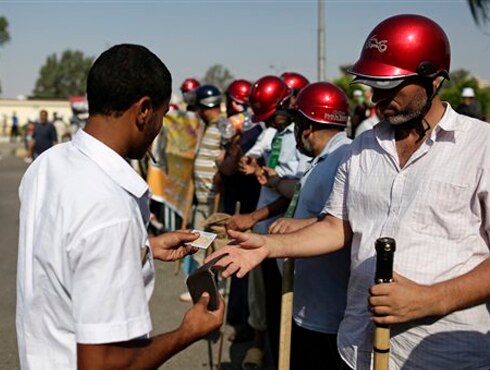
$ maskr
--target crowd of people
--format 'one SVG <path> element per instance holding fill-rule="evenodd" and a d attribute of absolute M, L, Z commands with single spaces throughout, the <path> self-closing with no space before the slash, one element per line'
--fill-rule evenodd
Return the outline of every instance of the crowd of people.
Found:
<path fill-rule="evenodd" d="M 451 54 L 448 37 L 437 23 L 420 15 L 398 15 L 384 20 L 370 32 L 357 61 L 349 70 L 358 86 L 351 99 L 339 87 L 327 82 L 311 82 L 298 72 L 262 76 L 255 81 L 235 80 L 225 90 L 190 78 L 181 83 L 182 105 L 170 105 L 172 78 L 164 63 L 144 46 L 125 44 L 113 46 L 96 59 L 86 82 L 90 117 L 69 143 L 35 154 L 18 190 L 21 198 L 18 274 L 17 329 L 21 369 L 155 369 L 173 355 L 219 328 L 225 319 L 236 329 L 231 340 L 253 342 L 241 363 L 242 370 L 261 370 L 268 349 L 277 368 L 280 355 L 282 281 L 289 277 L 282 258 L 294 258 L 292 317 L 289 369 L 295 370 L 322 369 L 372 369 L 374 326 L 390 326 L 390 369 L 488 369 L 490 365 L 490 177 L 490 125 L 468 114 L 477 110 L 472 100 L 455 110 L 437 94 L 449 75 Z M 164 213 L 151 214 L 149 184 L 127 164 L 129 159 L 143 159 L 162 129 L 162 119 L 169 109 L 183 110 L 200 121 L 193 168 L 194 197 L 188 225 L 180 219 L 175 228 L 203 230 L 216 213 L 225 214 L 223 221 L 231 243 L 208 254 L 187 245 L 199 236 L 189 230 L 164 230 L 151 234 L 147 228 L 152 217 L 165 224 Z M 185 257 L 184 270 L 187 275 L 217 256 L 223 256 L 216 264 L 223 279 L 231 279 L 229 295 L 214 312 L 207 309 L 208 293 L 192 304 L 175 331 L 152 336 L 148 302 L 153 289 L 154 259 L 171 262 Z M 375 285 L 375 241 L 381 237 L 392 237 L 397 243 L 393 282 Z M 34 148 L 46 149 L 56 142 L 56 131 L 45 124 L 36 130 Z M 474 91 L 465 89 L 461 95 L 474 99 Z M 193 302 L 187 291 L 179 299 Z"/>

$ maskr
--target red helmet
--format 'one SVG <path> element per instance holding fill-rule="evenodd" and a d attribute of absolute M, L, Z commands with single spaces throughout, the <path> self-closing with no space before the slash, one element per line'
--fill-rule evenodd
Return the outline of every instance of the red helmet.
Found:
<path fill-rule="evenodd" d="M 170 103 L 168 107 L 168 112 L 174 111 L 178 111 L 179 110 L 179 106 L 177 105 L 178 104 Z"/>
<path fill-rule="evenodd" d="M 197 80 L 192 78 L 189 78 L 184 80 L 180 88 L 181 92 L 183 93 L 194 90 L 195 89 L 200 86 L 200 84 Z"/>
<path fill-rule="evenodd" d="M 269 75 L 261 78 L 255 82 L 252 86 L 249 97 L 249 103 L 254 113 L 252 116 L 252 122 L 266 121 L 274 113 L 279 109 L 286 109 L 285 102 L 291 95 L 291 91 L 283 80 L 275 76 Z"/>
<path fill-rule="evenodd" d="M 235 101 L 240 104 L 248 104 L 248 99 L 252 84 L 248 81 L 241 79 L 232 82 L 228 87 L 226 92 L 229 97 Z"/>
<path fill-rule="evenodd" d="M 300 91 L 296 100 L 296 110 L 300 112 L 308 119 L 318 123 L 347 127 L 348 114 L 349 108 L 348 99 L 344 92 L 339 87 L 327 82 L 319 82 L 310 84 Z"/>
<path fill-rule="evenodd" d="M 293 72 L 284 72 L 280 77 L 286 83 L 288 87 L 294 91 L 298 92 L 307 85 L 309 84 L 309 80 L 301 74 Z"/>
<path fill-rule="evenodd" d="M 448 39 L 441 27 L 433 21 L 423 16 L 418 15 L 406 14 L 391 17 L 378 24 L 369 35 L 363 47 L 359 60 L 350 68 L 349 73 L 356 76 L 354 82 L 363 83 L 379 88 L 392 88 L 401 83 L 404 78 L 417 75 L 432 77 L 439 75 L 448 78 L 450 62 L 450 47 Z"/>

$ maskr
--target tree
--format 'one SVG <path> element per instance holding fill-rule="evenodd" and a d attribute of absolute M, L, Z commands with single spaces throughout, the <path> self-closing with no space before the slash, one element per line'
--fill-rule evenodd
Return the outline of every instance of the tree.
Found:
<path fill-rule="evenodd" d="M 34 98 L 52 98 L 65 99 L 74 95 L 85 95 L 85 84 L 88 73 L 93 61 L 94 57 L 85 57 L 81 51 L 65 50 L 59 59 L 56 54 L 48 56 L 45 64 L 41 67 L 33 94 Z"/>
<path fill-rule="evenodd" d="M 352 85 L 351 83 L 353 79 L 353 76 L 348 73 L 347 70 L 353 65 L 348 64 L 344 65 L 338 66 L 341 73 L 341 77 L 338 78 L 333 80 L 332 83 L 342 89 L 346 95 L 351 99 L 353 95 L 353 91 L 356 90 L 360 89 L 359 85 Z"/>
<path fill-rule="evenodd" d="M 0 16 L 0 46 L 2 46 L 10 40 L 10 35 L 8 31 L 8 23 L 7 19 L 3 16 Z M 2 91 L 1 85 L 0 83 L 0 95 Z"/>
<path fill-rule="evenodd" d="M 477 25 L 481 25 L 486 22 L 490 20 L 490 0 L 468 0 L 468 4 L 472 15 L 474 20 Z"/>
<path fill-rule="evenodd" d="M 229 70 L 220 64 L 216 64 L 208 68 L 203 79 L 203 84 L 211 84 L 217 86 L 223 93 L 227 89 L 228 85 L 234 80 L 234 76 L 230 72 Z"/>

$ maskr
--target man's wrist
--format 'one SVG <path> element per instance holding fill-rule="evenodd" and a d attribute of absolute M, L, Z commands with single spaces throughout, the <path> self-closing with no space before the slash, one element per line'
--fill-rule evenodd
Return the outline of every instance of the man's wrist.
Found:
<path fill-rule="evenodd" d="M 278 176 L 274 176 L 270 178 L 268 182 L 271 188 L 273 189 L 277 189 L 281 181 L 281 178 Z"/>

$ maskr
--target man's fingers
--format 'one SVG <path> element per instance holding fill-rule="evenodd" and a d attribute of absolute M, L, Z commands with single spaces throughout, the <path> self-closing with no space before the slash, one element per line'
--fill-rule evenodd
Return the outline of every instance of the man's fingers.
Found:
<path fill-rule="evenodd" d="M 231 249 L 235 247 L 233 247 L 226 246 L 209 255 L 204 259 L 204 263 L 207 263 L 215 258 L 224 254 L 228 254 L 229 255 L 231 253 Z M 219 260 L 218 260 L 214 266 L 221 267 L 225 266 L 223 265 L 222 264 L 222 259 L 227 258 L 229 257 L 224 257 Z"/>
<path fill-rule="evenodd" d="M 389 316 L 372 316 L 371 319 L 375 324 L 384 325 L 389 325 L 394 324 L 399 322 L 395 316 L 387 315 Z"/>
<path fill-rule="evenodd" d="M 226 272 L 228 276 L 230 276 L 234 274 L 238 271 L 240 270 L 240 268 L 239 264 L 232 262 L 226 266 Z"/>
<path fill-rule="evenodd" d="M 247 241 L 249 237 L 248 236 L 247 234 L 239 231 L 231 230 L 232 229 L 228 230 L 227 231 L 228 235 L 239 243 L 241 243 Z"/>
<path fill-rule="evenodd" d="M 372 306 L 370 309 L 371 312 L 376 316 L 386 316 L 391 314 L 392 313 L 390 307 L 388 306 Z"/>
<path fill-rule="evenodd" d="M 201 296 L 196 304 L 196 305 L 200 305 L 204 307 L 207 311 L 207 306 L 209 302 L 210 298 L 210 296 L 208 292 L 203 292 Z"/>
<path fill-rule="evenodd" d="M 392 283 L 382 283 L 373 285 L 369 288 L 369 292 L 371 296 L 384 296 L 388 295 L 391 290 L 392 286 L 393 287 Z"/>

